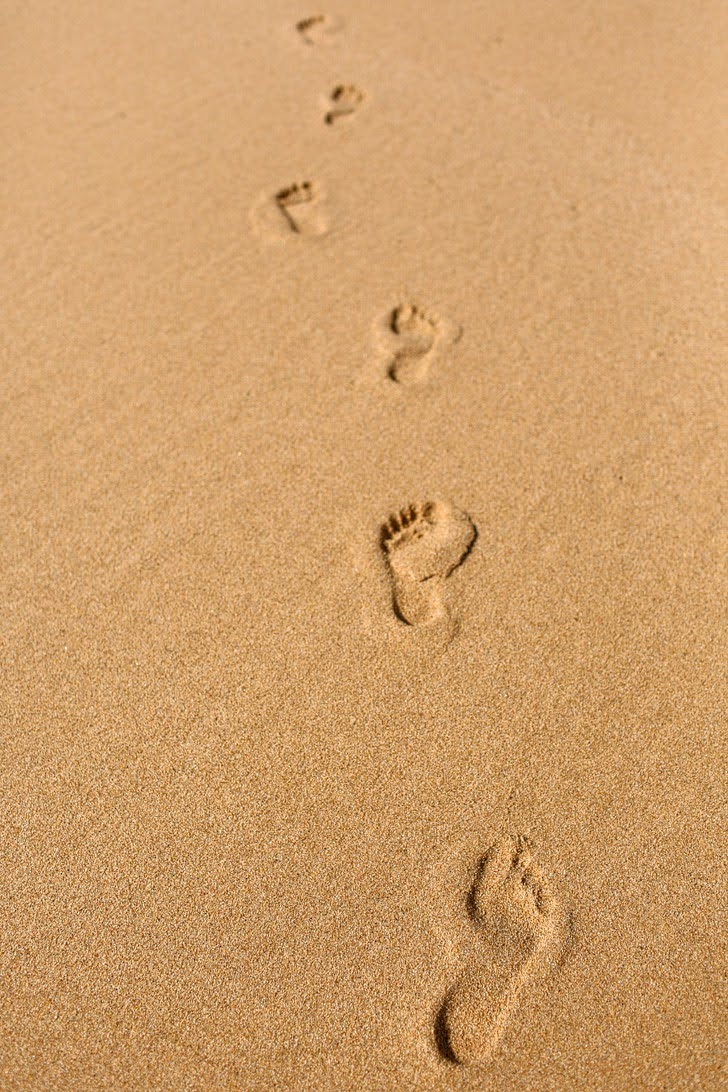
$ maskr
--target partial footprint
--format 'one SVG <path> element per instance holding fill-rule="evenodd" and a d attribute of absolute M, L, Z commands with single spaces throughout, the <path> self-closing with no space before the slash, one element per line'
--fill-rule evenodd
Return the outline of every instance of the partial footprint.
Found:
<path fill-rule="evenodd" d="M 476 528 L 468 516 L 444 501 L 411 504 L 391 517 L 382 527 L 380 542 L 388 563 L 395 615 L 408 625 L 427 625 L 446 615 L 444 599 L 444 584 L 447 577 L 465 560 L 476 538 Z"/>
<path fill-rule="evenodd" d="M 321 13 L 300 19 L 296 24 L 296 30 L 303 41 L 309 46 L 329 44 L 341 29 L 341 21 L 335 18 Z"/>
<path fill-rule="evenodd" d="M 364 93 L 353 84 L 344 85 L 340 84 L 335 87 L 328 99 L 328 109 L 324 116 L 325 124 L 332 125 L 342 119 L 350 119 L 353 114 L 357 112 L 364 100 Z"/>
<path fill-rule="evenodd" d="M 326 233 L 328 225 L 324 207 L 323 193 L 315 182 L 306 180 L 294 183 L 276 192 L 272 198 L 266 195 L 261 198 L 252 211 L 253 225 L 269 236 L 286 237 L 292 234 L 304 237 L 320 236 Z"/>
<path fill-rule="evenodd" d="M 404 385 L 419 385 L 426 381 L 433 363 L 445 350 L 460 338 L 462 331 L 460 327 L 412 303 L 397 306 L 379 326 L 378 333 L 387 375 L 393 382 Z"/>
<path fill-rule="evenodd" d="M 468 914 L 475 927 L 468 964 L 443 1003 L 436 1020 L 435 1037 L 439 1051 L 449 1061 L 459 1064 L 486 1061 L 493 1055 L 516 1008 L 524 989 L 557 965 L 563 953 L 567 937 L 567 916 L 561 903 L 551 892 L 541 873 L 532 863 L 531 845 L 525 835 L 505 837 L 496 842 L 480 862 L 475 882 L 467 901 Z"/>

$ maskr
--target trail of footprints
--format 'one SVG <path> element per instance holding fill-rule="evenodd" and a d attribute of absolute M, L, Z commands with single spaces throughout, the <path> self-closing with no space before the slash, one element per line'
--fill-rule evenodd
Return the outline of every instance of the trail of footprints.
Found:
<path fill-rule="evenodd" d="M 531 841 L 522 834 L 499 838 L 480 859 L 466 905 L 469 935 L 462 966 L 438 1008 L 433 1027 L 433 1042 L 442 1060 L 455 1065 L 488 1062 L 495 1053 L 523 997 L 559 963 L 568 939 L 568 913 L 534 862 Z M 448 579 L 467 560 L 477 539 L 477 529 L 469 515 L 446 500 L 417 500 L 391 514 L 380 526 L 379 543 L 389 580 L 392 611 L 397 623 L 415 630 L 449 618 Z M 404 388 L 425 385 L 439 361 L 462 334 L 459 326 L 412 301 L 400 303 L 375 324 L 375 337 L 382 378 Z M 325 234 L 328 228 L 324 194 L 314 180 L 299 180 L 286 185 L 260 203 L 254 220 L 271 234 L 308 238 Z M 337 84 L 325 101 L 323 123 L 336 128 L 351 121 L 366 99 L 363 91 L 354 84 Z M 302 43 L 309 48 L 332 44 L 342 29 L 341 22 L 327 15 L 317 14 L 300 19 L 294 27 Z"/>

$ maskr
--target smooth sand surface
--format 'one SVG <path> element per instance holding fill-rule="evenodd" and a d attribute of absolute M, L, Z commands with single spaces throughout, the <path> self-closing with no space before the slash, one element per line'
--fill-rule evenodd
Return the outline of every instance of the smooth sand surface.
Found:
<path fill-rule="evenodd" d="M 2 657 L 0 892 L 0 1086 L 3 1090 L 182 1089 L 716 1089 L 722 1086 L 721 993 L 725 952 L 721 752 L 726 732 L 724 513 L 728 240 L 727 11 L 723 1 L 429 3 L 347 0 L 323 12 L 283 0 L 121 0 L 116 4 L 31 2 L 2 13 L 3 346 L 1 411 Z"/>

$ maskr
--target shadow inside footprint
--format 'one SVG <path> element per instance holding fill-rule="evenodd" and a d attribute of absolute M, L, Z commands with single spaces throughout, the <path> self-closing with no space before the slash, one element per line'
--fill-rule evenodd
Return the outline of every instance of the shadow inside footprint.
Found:
<path fill-rule="evenodd" d="M 448 994 L 440 1007 L 435 1018 L 433 1031 L 435 1044 L 437 1051 L 444 1060 L 454 1065 L 459 1064 L 458 1059 L 453 1050 L 450 1043 L 447 1020 Z"/>

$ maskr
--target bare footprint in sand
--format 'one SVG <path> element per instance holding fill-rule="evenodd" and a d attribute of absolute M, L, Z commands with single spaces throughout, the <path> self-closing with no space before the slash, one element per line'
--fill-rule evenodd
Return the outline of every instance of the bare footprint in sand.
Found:
<path fill-rule="evenodd" d="M 382 527 L 380 543 L 388 563 L 395 614 L 402 621 L 410 625 L 427 625 L 446 615 L 444 588 L 446 578 L 465 560 L 476 538 L 476 529 L 468 515 L 445 502 L 414 503 L 392 515 Z"/>
<path fill-rule="evenodd" d="M 324 235 L 328 229 L 322 190 L 318 184 L 309 180 L 296 182 L 277 191 L 273 196 L 265 195 L 257 202 L 251 213 L 251 219 L 255 228 L 270 238 L 283 238 L 292 236 L 311 237 Z"/>
<path fill-rule="evenodd" d="M 467 900 L 468 914 L 476 929 L 466 968 L 447 996 L 437 1016 L 435 1036 L 439 1051 L 450 1063 L 465 1064 L 488 1060 L 496 1050 L 524 990 L 558 964 L 566 944 L 568 919 L 562 904 L 551 892 L 541 873 L 532 863 L 531 845 L 523 835 L 515 837 L 505 837 L 496 842 L 480 862 L 475 882 Z"/>
<path fill-rule="evenodd" d="M 294 233 L 302 235 L 319 235 L 325 231 L 325 227 L 320 206 L 320 195 L 314 182 L 304 181 L 284 188 L 276 193 L 275 200 L 280 211 Z"/>
<path fill-rule="evenodd" d="M 301 19 L 296 24 L 296 29 L 302 41 L 308 45 L 315 46 L 329 44 L 341 29 L 341 21 L 328 15 L 316 14 Z"/>
<path fill-rule="evenodd" d="M 393 382 L 404 385 L 420 385 L 426 382 L 433 362 L 442 354 L 443 350 L 455 343 L 462 334 L 461 328 L 455 324 L 441 318 L 430 311 L 411 303 L 398 306 L 389 315 L 385 324 L 379 324 L 379 339 L 384 357 L 387 375 Z"/>
<path fill-rule="evenodd" d="M 340 84 L 335 87 L 328 99 L 328 108 L 324 116 L 325 124 L 332 125 L 344 119 L 348 120 L 358 111 L 364 100 L 364 93 L 353 84 L 344 85 Z"/>

